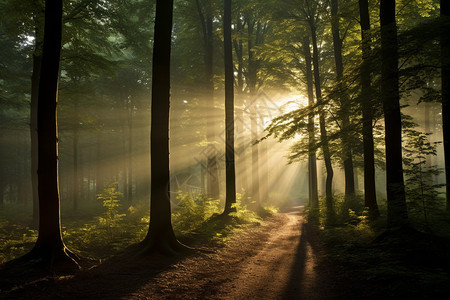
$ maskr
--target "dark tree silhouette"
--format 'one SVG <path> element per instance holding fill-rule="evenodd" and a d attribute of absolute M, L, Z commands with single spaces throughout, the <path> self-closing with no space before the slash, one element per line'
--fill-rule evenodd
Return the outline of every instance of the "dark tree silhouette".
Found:
<path fill-rule="evenodd" d="M 173 10 L 173 0 L 157 0 L 153 51 L 152 82 L 151 130 L 151 199 L 150 220 L 149 229 L 146 237 L 141 244 L 144 248 L 142 253 L 149 253 L 155 251 L 167 254 L 174 254 L 185 249 L 185 246 L 178 242 L 173 231 L 171 220 L 170 193 L 169 146 L 169 122 L 170 100 L 170 69 L 171 41 Z"/>
<path fill-rule="evenodd" d="M 62 0 L 47 0 L 45 7 L 45 19 L 44 38 L 42 58 L 42 67 L 40 73 L 37 110 L 38 146 L 38 187 L 39 209 L 39 233 L 37 241 L 33 249 L 23 258 L 37 261 L 47 268 L 60 271 L 71 270 L 79 267 L 76 261 L 77 257 L 67 249 L 62 239 L 60 219 L 60 200 L 58 178 L 58 147 L 57 114 L 58 90 L 60 61 L 62 26 Z"/>
<path fill-rule="evenodd" d="M 362 132 L 363 136 L 364 170 L 364 193 L 365 205 L 369 210 L 369 214 L 372 219 L 379 217 L 379 212 L 376 197 L 375 172 L 374 147 L 373 130 L 373 107 L 371 95 L 371 73 L 368 61 L 371 49 L 371 39 L 369 34 L 370 26 L 370 21 L 368 0 L 359 0 L 360 18 L 362 45 L 362 58 L 363 60 L 361 68 L 361 84 L 362 88 L 361 95 L 362 116 L 363 128 Z"/>
<path fill-rule="evenodd" d="M 333 208 L 333 203 L 332 184 L 334 173 L 331 160 L 331 155 L 326 127 L 325 113 L 322 107 L 319 112 L 319 116 L 320 138 L 321 146 L 323 153 L 326 171 L 326 204 L 327 208 Z M 316 27 L 315 20 L 314 16 L 308 16 L 308 22 L 311 34 L 311 38 L 313 51 L 313 69 L 314 81 L 317 103 L 319 105 L 323 103 L 322 91 L 320 74 L 319 61 L 319 52 L 318 48 Z M 333 214 L 331 211 L 327 214 Z"/>
<path fill-rule="evenodd" d="M 223 21 L 224 31 L 224 52 L 225 74 L 225 112 L 226 134 L 226 147 L 225 151 L 226 165 L 226 197 L 225 208 L 223 214 L 227 215 L 236 209 L 232 206 L 236 201 L 235 167 L 234 140 L 234 78 L 233 69 L 232 50 L 231 27 L 231 11 L 232 5 L 231 0 L 224 0 L 224 17 Z"/>
<path fill-rule="evenodd" d="M 402 161 L 402 129 L 399 96 L 398 52 L 398 45 L 397 30 L 395 16 L 395 0 L 381 0 L 380 5 L 381 41 L 381 57 L 382 61 L 381 72 L 381 95 L 383 103 L 383 107 L 385 123 L 386 174 L 388 215 L 388 227 L 395 227 L 404 225 L 408 223 L 408 217 L 406 203 Z"/>
<path fill-rule="evenodd" d="M 346 198 L 349 196 L 354 196 L 355 190 L 353 160 L 351 136 L 350 131 L 350 122 L 349 115 L 350 117 L 349 96 L 345 93 L 343 88 L 340 88 L 341 92 L 339 99 L 340 103 L 339 118 L 341 121 L 341 126 L 343 153 L 343 160 L 345 183 L 345 194 Z M 336 78 L 339 86 L 342 86 L 341 82 L 343 78 L 344 68 L 342 54 L 342 40 L 340 36 L 340 25 L 338 11 L 338 0 L 331 0 L 331 23 L 333 42 L 333 46 L 336 70 Z"/>
<path fill-rule="evenodd" d="M 312 66 L 312 61 L 310 45 L 310 39 L 306 36 L 303 41 L 302 44 L 305 60 L 305 64 L 306 70 L 305 74 L 307 86 L 308 98 L 308 106 L 311 107 L 311 111 L 308 115 L 308 138 L 309 140 L 308 145 L 309 149 L 308 162 L 308 168 L 309 196 L 309 205 L 314 209 L 319 209 L 318 189 L 317 174 L 316 143 L 315 132 L 315 128 L 314 121 L 315 115 L 312 108 L 314 105 L 314 94 L 313 90 L 314 88 Z M 327 207 L 327 212 L 333 211 L 332 207 Z"/>
<path fill-rule="evenodd" d="M 448 0 L 440 0 L 440 12 L 442 24 L 441 27 L 441 51 L 442 69 L 441 73 L 442 91 L 442 111 L 443 133 L 444 152 L 446 181 L 446 205 L 447 211 L 450 211 L 450 122 L 450 81 L 450 38 L 449 34 L 450 22 L 450 4 Z"/>

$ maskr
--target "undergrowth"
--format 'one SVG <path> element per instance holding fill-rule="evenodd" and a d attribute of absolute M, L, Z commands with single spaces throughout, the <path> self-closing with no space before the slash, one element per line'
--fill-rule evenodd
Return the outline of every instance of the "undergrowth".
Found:
<path fill-rule="evenodd" d="M 147 233 L 149 221 L 149 206 L 147 202 L 138 202 L 130 206 L 122 199 L 123 195 L 117 191 L 117 184 L 113 183 L 97 196 L 98 206 L 97 214 L 89 214 L 83 218 L 72 214 L 63 219 L 62 230 L 64 240 L 68 247 L 84 256 L 106 259 L 123 250 L 128 246 L 142 241 Z M 172 221 L 175 233 L 183 241 L 192 241 L 199 240 L 203 242 L 212 242 L 216 244 L 222 244 L 226 242 L 231 234 L 244 228 L 249 224 L 260 224 L 262 219 L 254 212 L 248 209 L 243 195 L 237 194 L 236 211 L 230 220 L 224 220 L 218 217 L 223 209 L 219 200 L 212 199 L 204 195 L 193 197 L 189 193 L 179 192 L 177 198 L 178 205 L 172 208 Z M 29 251 L 33 246 L 37 238 L 38 232 L 32 229 L 26 222 L 21 223 L 16 220 L 9 220 L 5 217 L 0 217 L 0 263 L 19 257 Z M 265 215 L 277 212 L 274 207 L 265 208 Z"/>
<path fill-rule="evenodd" d="M 345 298 L 372 299 L 437 299 L 446 293 L 450 282 L 450 257 L 449 253 L 450 245 L 448 236 L 439 236 L 424 232 L 412 228 L 403 231 L 395 232 L 386 231 L 386 218 L 382 217 L 375 221 L 370 221 L 367 212 L 362 205 L 363 199 L 355 196 L 351 208 L 345 204 L 344 197 L 337 195 L 335 205 L 336 214 L 333 224 L 327 223 L 327 216 L 325 207 L 321 206 L 319 212 L 319 221 L 313 224 L 320 239 L 324 243 L 326 250 L 325 256 L 336 265 L 335 278 L 342 288 L 342 292 Z M 450 232 L 450 224 L 442 219 L 439 225 L 439 233 Z M 416 224 L 415 215 L 411 213 L 411 223 Z"/>

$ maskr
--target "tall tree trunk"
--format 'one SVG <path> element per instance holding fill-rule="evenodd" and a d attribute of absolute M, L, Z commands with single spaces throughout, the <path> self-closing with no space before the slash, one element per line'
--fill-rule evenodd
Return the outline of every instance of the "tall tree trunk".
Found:
<path fill-rule="evenodd" d="M 257 95 L 256 87 L 257 73 L 257 63 L 254 58 L 253 39 L 253 33 L 255 22 L 248 20 L 248 68 L 246 78 L 247 84 L 249 91 L 251 104 L 250 102 L 251 138 L 252 175 L 252 202 L 254 203 L 255 209 L 260 205 L 261 196 L 260 189 L 259 152 L 259 143 L 253 143 L 259 138 L 258 133 L 258 113 L 256 109 Z"/>
<path fill-rule="evenodd" d="M 270 193 L 269 184 L 269 169 L 268 148 L 268 144 L 269 140 L 265 140 L 260 143 L 261 164 L 260 182 L 260 186 L 263 187 L 263 191 L 261 195 L 260 196 L 260 208 L 263 208 L 261 207 L 263 203 L 263 202 L 267 202 L 269 199 L 269 191 Z M 265 119 L 261 118 L 262 126 L 264 126 L 264 120 Z"/>
<path fill-rule="evenodd" d="M 441 27 L 441 39 L 440 43 L 441 47 L 441 55 L 442 67 L 441 71 L 442 93 L 442 122 L 445 165 L 446 183 L 446 205 L 447 211 L 450 211 L 450 39 L 449 35 L 450 29 L 450 4 L 448 0 L 440 0 L 440 12 L 442 24 Z"/>
<path fill-rule="evenodd" d="M 33 224 L 37 229 L 39 222 L 39 209 L 38 186 L 37 161 L 38 163 L 38 146 L 37 117 L 38 94 L 39 88 L 39 81 L 42 57 L 41 48 L 38 52 L 38 44 L 36 44 L 36 49 L 33 55 L 33 64 L 32 85 L 31 90 L 30 113 L 30 132 L 31 154 L 31 181 L 33 201 Z M 36 37 L 36 42 L 38 39 Z M 36 36 L 38 35 L 36 32 Z"/>
<path fill-rule="evenodd" d="M 213 19 L 211 14 L 208 10 L 206 17 L 206 26 L 205 49 L 206 82 L 207 86 L 207 92 L 206 94 L 208 103 L 208 107 L 214 111 L 214 83 L 213 78 L 214 74 L 213 69 Z M 214 199 L 218 199 L 220 197 L 219 190 L 219 174 L 216 153 L 215 151 L 210 153 L 210 155 L 207 159 L 208 177 L 208 192 Z M 207 118 L 207 139 L 209 143 L 213 143 L 215 139 L 215 128 L 216 120 L 214 119 L 215 115 L 214 113 Z"/>
<path fill-rule="evenodd" d="M 408 221 L 403 175 L 402 154 L 402 133 L 399 92 L 398 55 L 398 51 L 397 30 L 395 18 L 395 0 L 381 0 L 380 5 L 381 39 L 381 53 L 382 57 L 381 76 L 381 93 L 385 122 L 386 171 L 387 189 L 388 219 L 388 226 L 391 227 L 406 225 Z"/>
<path fill-rule="evenodd" d="M 236 124 L 239 142 L 238 149 L 240 149 L 239 162 L 237 165 L 238 171 L 238 181 L 240 184 L 240 188 L 245 190 L 248 194 L 248 183 L 247 179 L 248 175 L 247 172 L 248 172 L 246 155 L 245 146 L 246 148 L 245 126 L 244 111 L 245 107 L 244 96 L 244 85 L 243 62 L 243 42 L 240 38 L 239 40 L 233 40 L 237 63 L 237 76 L 236 80 L 237 86 L 236 90 L 237 100 L 237 106 L 236 117 L 237 121 Z M 239 20 L 237 23 L 237 32 L 241 32 L 239 31 L 242 30 L 242 24 Z"/>
<path fill-rule="evenodd" d="M 78 264 L 74 260 L 74 256 L 65 246 L 61 235 L 60 212 L 60 201 L 58 179 L 58 154 L 57 109 L 59 74 L 61 43 L 62 21 L 62 0 L 47 0 L 45 8 L 45 23 L 42 65 L 40 76 L 38 99 L 38 180 L 39 202 L 39 234 L 35 246 L 24 258 L 41 261 L 45 267 L 53 269 L 64 270 L 78 268 Z"/>
<path fill-rule="evenodd" d="M 205 7 L 205 12 L 203 11 L 199 0 L 196 0 L 196 4 L 202 27 L 203 40 L 204 44 L 205 82 L 204 106 L 202 105 L 203 116 L 206 117 L 206 137 L 209 144 L 214 143 L 215 137 L 215 115 L 211 114 L 211 110 L 214 110 L 214 83 L 213 78 L 214 74 L 213 69 L 213 36 L 213 18 L 211 12 L 211 5 L 207 1 Z M 217 199 L 220 197 L 219 190 L 219 177 L 216 151 L 208 151 L 206 159 L 207 161 L 207 192 L 212 198 Z"/>
<path fill-rule="evenodd" d="M 129 100 L 127 104 L 128 104 L 128 155 L 127 160 L 128 164 L 127 169 L 127 193 L 128 197 L 127 198 L 130 203 L 133 202 L 133 106 L 131 100 Z"/>
<path fill-rule="evenodd" d="M 328 140 L 326 128 L 325 113 L 321 107 L 319 110 L 319 119 L 320 133 L 321 145 L 324 157 L 324 161 L 326 170 L 326 182 L 325 186 L 326 194 L 326 207 L 333 207 L 333 200 L 332 183 L 334 174 L 331 161 L 331 155 Z M 316 26 L 315 28 L 314 20 L 310 19 L 309 24 L 311 32 L 313 51 L 314 80 L 317 102 L 320 105 L 323 101 L 321 91 L 321 85 L 319 65 L 319 53 L 317 43 Z M 333 214 L 331 211 L 328 213 Z"/>
<path fill-rule="evenodd" d="M 37 12 L 34 17 L 35 29 L 35 47 L 33 55 L 33 70 L 31 80 L 30 118 L 30 126 L 31 160 L 31 184 L 33 203 L 33 225 L 38 229 L 39 219 L 39 209 L 37 168 L 38 156 L 38 147 L 37 116 L 38 97 L 39 87 L 39 82 L 42 59 L 43 35 L 43 16 L 41 12 Z"/>
<path fill-rule="evenodd" d="M 369 61 L 371 49 L 371 38 L 369 34 L 370 28 L 370 21 L 368 0 L 359 0 L 362 47 L 362 56 L 363 62 L 361 68 L 361 81 L 362 89 L 361 94 L 362 116 L 363 127 L 362 131 L 363 137 L 364 169 L 364 193 L 365 207 L 368 208 L 370 217 L 374 219 L 379 217 L 379 211 L 376 198 L 375 169 L 374 149 L 373 126 L 373 107 L 371 81 L 371 73 Z"/>
<path fill-rule="evenodd" d="M 235 207 L 232 206 L 236 201 L 235 165 L 234 142 L 234 81 L 233 66 L 232 51 L 231 28 L 231 11 L 232 5 L 231 0 L 224 0 L 224 15 L 223 19 L 224 33 L 224 55 L 225 77 L 225 113 L 226 135 L 226 147 L 225 151 L 226 167 L 226 196 L 225 207 L 223 215 L 227 215 L 231 212 L 235 211 Z"/>
<path fill-rule="evenodd" d="M 309 204 L 312 209 L 319 209 L 318 190 L 317 173 L 316 150 L 315 125 L 314 122 L 315 115 L 313 109 L 314 104 L 313 79 L 312 62 L 310 46 L 310 40 L 306 37 L 302 43 L 305 60 L 306 70 L 306 79 L 308 95 L 308 105 L 311 110 L 308 116 L 308 145 L 309 149 L 308 162 L 308 171 L 309 193 Z M 333 211 L 332 207 L 327 207 L 327 211 Z"/>
<path fill-rule="evenodd" d="M 343 159 L 345 182 L 345 193 L 346 199 L 350 196 L 354 196 L 355 192 L 353 163 L 351 134 L 350 133 L 350 120 L 349 116 L 350 112 L 349 105 L 349 98 L 342 87 L 342 82 L 344 69 L 342 55 L 342 41 L 340 37 L 340 25 L 338 13 L 338 0 L 331 0 L 331 14 L 332 18 L 331 22 L 332 30 L 334 54 L 336 69 L 336 77 L 341 94 L 340 101 L 339 116 L 342 123 L 341 128 L 343 155 L 342 159 Z"/>
<path fill-rule="evenodd" d="M 73 132 L 73 142 L 72 146 L 73 158 L 73 172 L 72 177 L 73 175 L 72 188 L 72 193 L 73 209 L 75 212 L 78 208 L 79 196 L 79 189 L 83 187 L 80 184 L 78 169 L 78 142 L 79 138 L 78 125 L 78 105 L 79 104 L 75 103 L 74 111 L 75 121 Z"/>
<path fill-rule="evenodd" d="M 169 123 L 170 101 L 170 67 L 171 41 L 173 10 L 173 0 L 157 0 L 156 5 L 156 17 L 155 21 L 153 55 L 152 78 L 151 135 L 151 199 L 150 220 L 149 229 L 146 237 L 141 244 L 144 248 L 143 253 L 158 251 L 163 253 L 174 254 L 184 249 L 184 246 L 178 242 L 173 231 L 171 220 L 170 191 L 169 148 Z"/>
<path fill-rule="evenodd" d="M 104 165 L 103 165 L 105 160 L 103 156 L 102 155 L 102 141 L 100 128 L 99 130 L 96 134 L 96 194 L 98 194 L 102 193 L 105 184 L 104 181 Z"/>

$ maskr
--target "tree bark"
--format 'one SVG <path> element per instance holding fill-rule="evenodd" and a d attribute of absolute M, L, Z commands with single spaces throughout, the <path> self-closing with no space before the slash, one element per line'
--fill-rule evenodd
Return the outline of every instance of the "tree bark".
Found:
<path fill-rule="evenodd" d="M 30 116 L 30 133 L 31 155 L 31 183 L 33 207 L 33 224 L 37 229 L 39 225 L 39 210 L 38 187 L 38 177 L 37 173 L 38 155 L 38 143 L 37 120 L 37 111 L 39 87 L 40 69 L 41 71 L 43 44 L 43 14 L 39 11 L 34 15 L 35 31 L 35 49 L 33 55 L 33 70 L 31 80 Z"/>
<path fill-rule="evenodd" d="M 306 79 L 308 95 L 308 105 L 311 110 L 308 116 L 308 137 L 309 141 L 308 145 L 309 149 L 308 162 L 308 171 L 309 193 L 309 204 L 311 208 L 315 209 L 319 208 L 318 192 L 317 173 L 316 150 L 315 125 L 314 122 L 315 115 L 313 110 L 314 102 L 313 81 L 312 62 L 310 46 L 310 42 L 309 38 L 305 38 L 302 44 L 305 59 L 306 75 Z M 328 210 L 333 211 L 332 207 L 327 207 L 327 212 Z"/>
<path fill-rule="evenodd" d="M 243 62 L 243 42 L 240 38 L 240 40 L 233 40 L 237 63 L 237 93 L 236 91 L 237 99 L 237 106 L 238 108 L 236 114 L 237 121 L 236 124 L 238 135 L 238 139 L 240 142 L 237 149 L 240 149 L 239 162 L 237 166 L 238 170 L 237 172 L 238 176 L 238 183 L 240 183 L 240 188 L 245 190 L 248 195 L 248 183 L 247 179 L 248 175 L 248 171 L 245 144 L 246 137 L 244 134 L 245 129 L 244 108 L 245 110 L 244 93 L 244 85 Z M 241 31 L 243 26 L 239 19 L 237 23 L 237 32 Z"/>
<path fill-rule="evenodd" d="M 205 58 L 206 75 L 207 93 L 208 107 L 214 111 L 214 83 L 213 78 L 214 74 L 213 69 L 213 18 L 209 12 L 206 16 Z M 219 176 L 217 158 L 214 151 L 207 159 L 208 177 L 208 193 L 215 199 L 219 199 L 220 195 L 219 186 Z M 209 143 L 213 143 L 215 139 L 215 118 L 214 120 L 215 113 L 207 117 L 207 139 Z"/>
<path fill-rule="evenodd" d="M 171 220 L 170 193 L 169 148 L 169 123 L 170 101 L 170 67 L 171 41 L 173 10 L 173 0 L 157 0 L 156 5 L 156 14 L 154 34 L 152 77 L 151 136 L 151 199 L 150 220 L 149 229 L 146 237 L 141 244 L 144 248 L 142 252 L 144 254 L 156 251 L 169 254 L 175 254 L 185 248 L 182 244 L 178 242 L 173 231 Z"/>
<path fill-rule="evenodd" d="M 326 182 L 325 186 L 326 192 L 326 207 L 333 207 L 333 200 L 332 183 L 334 174 L 332 165 L 331 160 L 331 153 L 330 153 L 328 140 L 325 122 L 325 113 L 321 107 L 319 113 L 320 138 L 321 142 L 321 147 L 323 152 L 326 171 Z M 314 80 L 317 102 L 317 104 L 321 105 L 323 101 L 321 91 L 321 84 L 319 66 L 319 53 L 318 49 L 317 42 L 316 28 L 313 20 L 310 17 L 309 24 L 311 32 L 313 51 Z M 329 214 L 334 214 L 334 212 L 330 211 Z"/>
<path fill-rule="evenodd" d="M 362 47 L 362 57 L 363 61 L 361 67 L 361 84 L 362 88 L 361 95 L 362 117 L 363 127 L 362 131 L 363 137 L 364 169 L 364 193 L 365 207 L 368 208 L 370 217 L 373 219 L 379 218 L 379 211 L 376 196 L 375 173 L 374 145 L 373 130 L 373 107 L 371 81 L 371 73 L 369 61 L 371 49 L 371 38 L 369 34 L 370 28 L 370 21 L 368 0 L 359 0 L 359 1 Z"/>
<path fill-rule="evenodd" d="M 102 137 L 101 129 L 98 130 L 100 131 L 96 133 L 96 194 L 98 194 L 102 193 L 105 184 L 104 181 L 104 158 L 102 155 L 102 140 L 101 135 Z"/>
<path fill-rule="evenodd" d="M 343 154 L 342 156 L 344 168 L 345 186 L 345 193 L 346 199 L 350 196 L 354 196 L 355 192 L 354 178 L 353 159 L 351 143 L 352 144 L 350 131 L 349 104 L 349 99 L 345 92 L 341 82 L 343 78 L 344 66 L 343 68 L 342 47 L 342 41 L 340 37 L 340 25 L 338 13 L 338 0 L 331 0 L 331 14 L 332 18 L 331 22 L 333 41 L 333 45 L 336 69 L 336 77 L 340 93 L 340 101 L 339 116 L 342 123 L 341 128 Z"/>
<path fill-rule="evenodd" d="M 58 178 L 58 145 L 57 114 L 58 90 L 62 24 L 62 0 L 47 0 L 45 8 L 45 22 L 42 64 L 39 83 L 37 119 L 38 129 L 38 176 L 39 210 L 39 234 L 35 246 L 24 258 L 40 261 L 44 267 L 56 270 L 71 270 L 79 267 L 74 260 L 75 256 L 65 247 L 61 233 L 60 214 L 60 200 Z"/>
<path fill-rule="evenodd" d="M 399 90 L 398 57 L 398 49 L 397 30 L 395 18 L 395 0 L 381 0 L 380 5 L 381 41 L 381 53 L 382 63 L 381 70 L 381 94 L 383 105 L 385 124 L 386 169 L 387 196 L 388 214 L 388 227 L 394 227 L 406 225 L 408 221 L 403 175 L 402 154 L 402 133 Z"/>
<path fill-rule="evenodd" d="M 31 90 L 30 113 L 30 133 L 31 155 L 31 184 L 33 200 L 33 225 L 38 229 L 39 219 L 39 209 L 38 186 L 38 176 L 37 172 L 38 164 L 38 143 L 37 120 L 38 90 L 39 92 L 39 81 L 42 57 L 41 53 L 42 49 L 38 50 L 38 44 L 36 44 L 36 49 L 33 55 L 33 64 L 32 85 Z M 38 40 L 37 36 L 38 34 L 36 32 L 36 41 Z"/>
<path fill-rule="evenodd" d="M 73 140 L 72 149 L 73 155 L 72 153 L 73 159 L 73 172 L 72 177 L 73 175 L 72 188 L 72 193 L 73 209 L 75 212 L 78 208 L 79 194 L 79 190 L 81 186 L 80 183 L 78 169 L 78 142 L 79 138 L 78 125 L 78 105 L 79 104 L 75 103 L 74 110 L 74 116 L 75 122 L 73 132 Z"/>
<path fill-rule="evenodd" d="M 255 209 L 259 206 L 261 193 L 260 192 L 259 150 L 259 143 L 253 144 L 258 138 L 258 116 L 256 108 L 256 102 L 258 101 L 256 92 L 257 70 L 257 63 L 254 58 L 253 39 L 253 33 L 255 22 L 248 19 L 247 21 L 248 25 L 248 67 L 246 76 L 246 80 L 250 98 L 251 142 L 251 146 L 252 168 L 251 166 L 252 174 L 252 192 L 251 196 L 253 205 Z"/>
<path fill-rule="evenodd" d="M 225 112 L 226 134 L 226 147 L 225 151 L 226 163 L 226 200 L 223 215 L 227 215 L 236 210 L 233 206 L 236 201 L 235 165 L 234 142 L 234 80 L 233 67 L 232 50 L 231 27 L 231 14 L 232 4 L 231 0 L 224 0 L 224 17 L 223 21 L 224 31 L 224 54 L 225 76 Z"/>
<path fill-rule="evenodd" d="M 441 55 L 442 67 L 441 71 L 442 93 L 442 122 L 445 165 L 446 183 L 446 207 L 447 211 L 450 211 L 450 39 L 449 35 L 450 25 L 450 4 L 448 0 L 440 0 L 440 12 L 442 24 L 441 27 L 441 39 L 440 43 L 441 47 Z"/>
<path fill-rule="evenodd" d="M 205 13 L 203 11 L 199 0 L 196 0 L 196 3 L 202 27 L 204 47 L 205 79 L 205 101 L 202 109 L 206 118 L 206 136 L 208 143 L 214 143 L 215 137 L 215 115 L 210 113 L 214 108 L 214 83 L 213 78 L 214 74 L 213 69 L 213 55 L 214 51 L 213 44 L 213 18 L 211 12 L 211 5 L 207 2 L 205 6 Z M 216 199 L 220 198 L 218 165 L 217 162 L 216 151 L 210 151 L 206 159 L 207 161 L 207 192 L 212 198 Z"/>
<path fill-rule="evenodd" d="M 133 146 L 133 103 L 129 99 L 127 103 L 128 119 L 128 151 L 127 160 L 128 164 L 127 169 L 127 198 L 128 202 L 132 203 L 133 201 Z"/>

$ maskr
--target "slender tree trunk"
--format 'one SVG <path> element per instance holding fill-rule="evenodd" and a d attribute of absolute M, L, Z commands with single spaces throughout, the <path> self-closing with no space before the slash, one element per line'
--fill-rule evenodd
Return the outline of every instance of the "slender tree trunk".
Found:
<path fill-rule="evenodd" d="M 244 108 L 245 110 L 244 95 L 244 85 L 243 62 L 243 42 L 241 39 L 238 41 L 233 39 L 233 45 L 234 45 L 237 63 L 237 90 L 237 108 L 236 117 L 237 121 L 236 124 L 238 136 L 239 143 L 238 148 L 240 149 L 239 162 L 237 166 L 238 170 L 238 182 L 240 183 L 240 187 L 248 193 L 248 183 L 247 179 L 248 175 L 247 163 L 245 147 L 246 147 L 246 142 L 245 144 L 246 137 L 244 134 L 245 129 Z M 241 32 L 239 31 L 242 30 L 242 24 L 239 20 L 237 23 L 237 32 Z"/>
<path fill-rule="evenodd" d="M 332 30 L 334 54 L 336 69 L 336 77 L 341 95 L 340 100 L 339 116 L 342 123 L 341 134 L 342 135 L 343 159 L 345 182 L 345 194 L 346 198 L 355 194 L 354 175 L 352 150 L 351 143 L 352 145 L 350 130 L 350 120 L 349 116 L 350 112 L 349 105 L 349 99 L 342 86 L 343 73 L 344 71 L 342 55 L 342 41 L 340 37 L 340 25 L 338 13 L 338 0 L 331 0 L 331 14 L 332 18 L 331 22 Z"/>
<path fill-rule="evenodd" d="M 327 207 L 333 207 L 333 200 L 332 183 L 334 174 L 331 161 L 331 153 L 330 153 L 328 140 L 326 128 L 325 113 L 321 107 L 319 113 L 319 120 L 321 145 L 324 157 L 324 161 L 326 170 L 326 182 L 325 186 L 326 192 L 326 203 Z M 319 69 L 319 53 L 317 43 L 316 28 L 313 20 L 311 18 L 309 21 L 311 32 L 313 51 L 314 80 L 317 102 L 319 105 L 322 103 L 321 84 Z M 330 211 L 329 214 L 335 214 Z"/>
<path fill-rule="evenodd" d="M 127 163 L 128 161 L 127 172 L 127 188 L 128 200 L 130 203 L 133 202 L 133 106 L 131 101 L 128 101 L 128 151 L 128 156 Z"/>
<path fill-rule="evenodd" d="M 395 18 L 395 0 L 381 0 L 380 5 L 381 39 L 382 67 L 381 78 L 381 94 L 383 105 L 385 124 L 386 169 L 388 216 L 388 227 L 396 227 L 408 224 L 408 218 L 405 195 L 402 160 L 402 133 L 399 92 L 398 55 L 398 51 L 397 30 Z"/>
<path fill-rule="evenodd" d="M 261 195 L 260 196 L 260 209 L 261 207 L 263 202 L 267 202 L 269 199 L 269 191 L 270 193 L 269 184 L 269 169 L 268 148 L 268 144 L 269 140 L 265 140 L 260 143 L 261 164 L 261 169 L 260 186 L 263 187 L 263 191 Z M 261 119 L 262 125 L 264 125 L 264 119 Z"/>
<path fill-rule="evenodd" d="M 373 219 L 379 218 L 379 211 L 376 196 L 375 171 L 374 146 L 373 129 L 373 107 L 371 81 L 371 72 L 369 62 L 371 47 L 371 38 L 369 34 L 370 28 L 370 21 L 368 0 L 359 0 L 359 4 L 361 24 L 362 54 L 363 62 L 361 68 L 361 81 L 362 89 L 361 94 L 362 116 L 363 127 L 362 131 L 363 137 L 364 167 L 364 193 L 365 207 L 368 208 L 370 217 Z"/>
<path fill-rule="evenodd" d="M 441 29 L 441 55 L 442 67 L 441 71 L 442 93 L 442 121 L 444 148 L 446 183 L 446 204 L 447 211 L 450 211 L 450 39 L 449 35 L 450 29 L 450 4 L 448 0 L 440 0 L 440 13 L 442 22 Z"/>
<path fill-rule="evenodd" d="M 197 11 L 201 22 L 204 46 L 205 80 L 205 84 L 204 105 L 201 106 L 205 118 L 206 116 L 206 137 L 209 144 L 214 143 L 215 137 L 215 115 L 210 112 L 214 110 L 214 83 L 213 78 L 214 74 L 213 69 L 213 18 L 211 14 L 211 6 L 209 2 L 205 2 L 205 12 L 203 11 L 199 0 L 196 0 Z M 220 197 L 219 188 L 219 177 L 216 153 L 218 151 L 208 151 L 206 159 L 207 179 L 207 192 L 212 198 L 217 199 Z"/>
<path fill-rule="evenodd" d="M 226 147 L 225 151 L 226 163 L 226 200 L 223 215 L 227 215 L 231 212 L 235 211 L 235 207 L 232 206 L 236 201 L 235 165 L 234 142 L 234 83 L 233 64 L 232 51 L 231 28 L 231 12 L 232 4 L 231 0 L 224 0 L 224 15 L 223 19 L 224 33 L 224 54 L 225 76 L 225 112 L 226 134 Z"/>
<path fill-rule="evenodd" d="M 72 188 L 72 193 L 73 209 L 75 212 L 78 208 L 79 196 L 79 190 L 81 186 L 80 183 L 78 169 L 78 142 L 79 138 L 78 125 L 78 107 L 77 103 L 75 103 L 74 112 L 75 118 L 75 122 L 73 132 L 73 142 L 72 146 L 73 158 L 73 172 L 72 177 L 73 175 Z"/>
<path fill-rule="evenodd" d="M 251 112 L 251 135 L 252 139 L 251 148 L 251 158 L 252 165 L 251 169 L 252 171 L 252 183 L 251 185 L 252 189 L 252 193 L 251 195 L 255 208 L 259 205 L 260 201 L 260 182 L 259 159 L 259 144 L 252 143 L 258 139 L 258 136 L 257 113 L 255 109 L 255 105 L 251 105 L 250 114 Z M 255 93 L 249 93 L 253 99 L 250 101 L 255 101 Z"/>
<path fill-rule="evenodd" d="M 260 188 L 259 153 L 259 143 L 254 144 L 254 141 L 258 140 L 259 136 L 258 131 L 258 113 L 256 109 L 257 100 L 258 102 L 256 89 L 257 71 L 256 62 L 254 58 L 253 39 L 254 22 L 248 19 L 248 70 L 246 78 L 251 101 L 250 105 L 251 135 L 252 141 L 251 139 L 252 175 L 252 200 L 255 210 L 260 204 L 261 197 Z"/>
<path fill-rule="evenodd" d="M 38 125 L 38 180 L 39 202 L 39 233 L 37 241 L 32 251 L 23 258 L 42 261 L 43 265 L 52 269 L 64 270 L 78 268 L 78 264 L 73 260 L 74 256 L 65 246 L 61 235 L 60 214 L 60 201 L 58 179 L 58 143 L 57 120 L 56 114 L 57 110 L 58 90 L 61 43 L 62 19 L 62 0 L 47 0 L 45 10 L 45 23 L 42 65 L 39 84 L 37 121 Z"/>
<path fill-rule="evenodd" d="M 122 154 L 121 152 L 122 158 L 120 159 L 121 163 L 121 169 L 119 169 L 119 174 L 121 173 L 122 184 L 122 188 L 125 200 L 128 202 L 129 201 L 128 182 L 128 162 L 127 164 L 128 159 L 127 138 L 127 126 L 125 122 L 123 122 L 122 125 L 121 137 L 122 143 Z M 127 120 L 128 116 L 128 108 L 124 108 L 122 112 L 123 113 L 122 118 Z M 120 100 L 124 99 L 124 95 L 121 93 L 119 97 L 119 101 Z M 125 106 L 127 105 L 125 102 Z"/>
<path fill-rule="evenodd" d="M 153 55 L 152 78 L 151 135 L 151 199 L 150 220 L 149 229 L 146 237 L 141 244 L 144 248 L 143 253 L 148 253 L 156 250 L 163 253 L 174 254 L 184 249 L 184 246 L 178 242 L 173 231 L 171 220 L 170 191 L 169 148 L 169 123 L 170 101 L 170 63 L 173 8 L 173 0 L 157 0 L 156 5 L 156 17 L 155 21 Z"/>
<path fill-rule="evenodd" d="M 208 107 L 214 111 L 214 83 L 213 78 L 214 74 L 213 69 L 213 18 L 208 10 L 206 17 L 205 55 L 206 77 L 207 87 L 207 95 Z M 216 153 L 214 150 L 207 159 L 208 177 L 208 193 L 215 199 L 219 199 L 220 195 L 219 186 L 219 174 Z M 214 119 L 215 115 L 214 113 L 207 117 L 207 139 L 209 143 L 213 143 L 215 139 L 215 128 L 216 120 Z"/>
<path fill-rule="evenodd" d="M 102 193 L 105 184 L 104 183 L 104 165 L 103 167 L 104 158 L 102 155 L 102 146 L 101 131 L 100 131 L 96 133 L 96 194 L 98 194 Z"/>
<path fill-rule="evenodd" d="M 308 171 L 309 193 L 309 204 L 312 209 L 318 209 L 319 207 L 318 191 L 317 172 L 316 151 L 316 147 L 315 126 L 314 122 L 315 115 L 313 110 L 314 102 L 313 81 L 312 62 L 310 46 L 310 42 L 309 38 L 305 38 L 303 42 L 303 50 L 305 59 L 306 71 L 306 79 L 308 95 L 308 106 L 312 109 L 308 115 L 308 138 L 309 140 L 308 145 L 309 149 L 308 162 Z M 333 211 L 332 207 L 327 207 L 327 210 Z"/>

